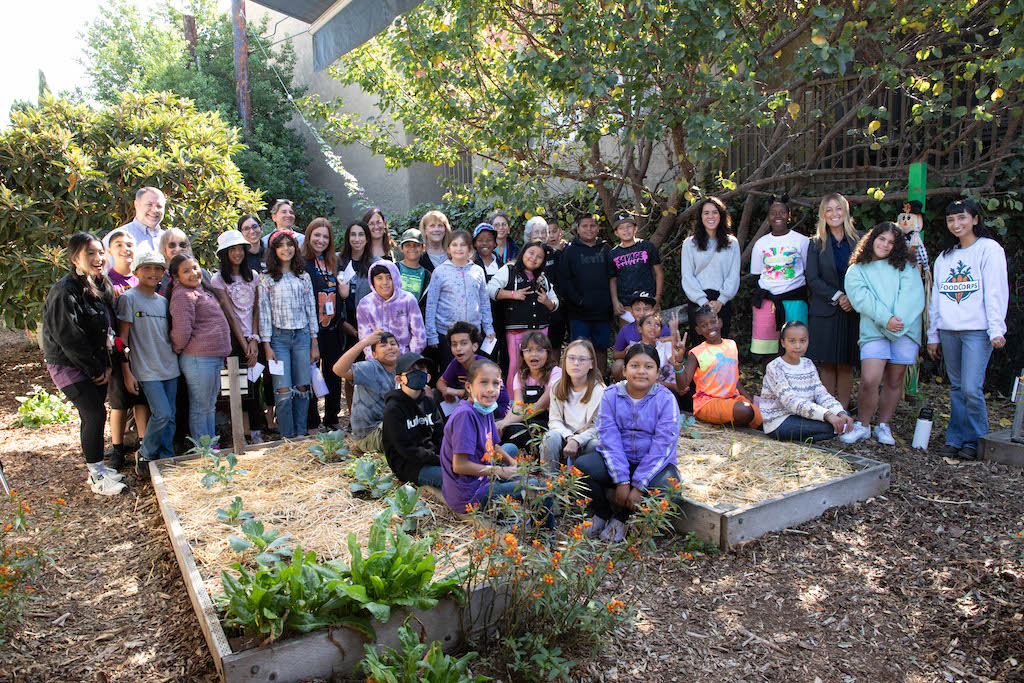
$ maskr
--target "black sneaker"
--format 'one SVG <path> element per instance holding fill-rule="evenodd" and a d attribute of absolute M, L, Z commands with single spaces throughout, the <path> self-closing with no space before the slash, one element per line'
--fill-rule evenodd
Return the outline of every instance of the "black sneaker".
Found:
<path fill-rule="evenodd" d="M 126 460 L 127 451 L 122 444 L 113 444 L 110 450 L 105 453 L 106 459 L 106 465 L 110 470 L 117 471 L 124 469 L 127 464 L 127 458 Z"/>
<path fill-rule="evenodd" d="M 946 444 L 939 450 L 939 455 L 942 457 L 955 458 L 959 457 L 960 452 L 960 448 L 950 444 Z"/>
<path fill-rule="evenodd" d="M 142 457 L 140 453 L 136 451 L 135 458 L 135 470 L 138 477 L 143 481 L 150 481 L 150 471 L 149 464 L 151 460 Z"/>
<path fill-rule="evenodd" d="M 974 461 L 978 459 L 978 450 L 976 446 L 966 445 L 959 450 L 959 457 L 964 460 Z"/>

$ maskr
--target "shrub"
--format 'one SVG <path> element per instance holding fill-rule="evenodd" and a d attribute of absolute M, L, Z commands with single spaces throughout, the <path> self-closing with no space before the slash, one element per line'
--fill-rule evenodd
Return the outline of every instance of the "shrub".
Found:
<path fill-rule="evenodd" d="M 239 214 L 256 212 L 261 206 L 260 193 L 248 190 L 230 156 L 241 148 L 236 133 L 215 113 L 201 113 L 192 102 L 166 93 L 124 94 L 117 103 L 101 110 L 44 95 L 38 105 L 11 113 L 11 126 L 0 133 L 0 306 L 7 327 L 34 326 L 41 316 L 42 304 L 49 287 L 65 273 L 64 246 L 70 235 L 81 230 L 102 234 L 132 219 L 135 190 L 146 185 L 160 187 L 167 197 L 167 210 L 163 225 L 180 227 L 190 235 L 196 255 L 210 264 L 218 232 L 234 227 Z"/>
<path fill-rule="evenodd" d="M 14 424 L 18 426 L 29 427 L 38 427 L 49 424 L 67 422 L 73 419 L 74 415 L 73 405 L 57 393 L 52 394 L 38 386 L 33 386 L 33 391 L 26 397 L 15 397 L 19 403 L 18 414 Z"/>

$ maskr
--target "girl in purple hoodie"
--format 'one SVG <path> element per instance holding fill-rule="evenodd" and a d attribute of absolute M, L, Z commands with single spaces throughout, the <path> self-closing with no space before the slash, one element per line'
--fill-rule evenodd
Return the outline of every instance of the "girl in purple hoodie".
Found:
<path fill-rule="evenodd" d="M 575 466 L 583 472 L 591 501 L 592 524 L 587 531 L 590 537 L 600 536 L 601 540 L 613 542 L 621 541 L 625 536 L 625 523 L 631 511 L 637 509 L 646 493 L 652 489 L 667 490 L 670 486 L 669 478 L 679 479 L 676 452 L 679 436 L 679 411 L 674 394 L 667 388 L 657 383 L 660 365 L 658 352 L 653 346 L 638 341 L 630 347 L 625 358 L 625 380 L 610 387 L 603 394 L 597 420 L 598 433 L 600 442 L 599 451 L 585 453 L 575 461 Z"/>
<path fill-rule="evenodd" d="M 369 274 L 372 291 L 359 302 L 356 315 L 359 337 L 364 338 L 375 331 L 382 330 L 393 333 L 399 345 L 399 353 L 413 352 L 418 353 L 422 352 L 426 345 L 426 333 L 423 319 L 416 297 L 402 289 L 401 278 L 397 265 L 390 260 L 380 260 L 371 266 Z M 369 346 L 365 352 L 368 359 L 373 358 Z"/>

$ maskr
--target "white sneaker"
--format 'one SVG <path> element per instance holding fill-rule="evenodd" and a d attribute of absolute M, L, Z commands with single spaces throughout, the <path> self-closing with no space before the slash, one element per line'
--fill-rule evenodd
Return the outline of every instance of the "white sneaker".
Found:
<path fill-rule="evenodd" d="M 851 430 L 839 436 L 840 441 L 847 444 L 852 444 L 870 436 L 871 435 L 871 431 L 869 427 L 865 427 L 861 422 L 855 421 Z"/>
<path fill-rule="evenodd" d="M 896 443 L 891 431 L 890 426 L 886 423 L 881 423 L 874 429 L 874 436 L 879 443 L 886 445 L 895 445 Z"/>
<path fill-rule="evenodd" d="M 110 496 L 121 494 L 126 488 L 125 484 L 108 476 L 90 474 L 87 481 L 92 491 L 96 494 Z"/>
<path fill-rule="evenodd" d="M 585 533 L 588 538 L 598 538 L 608 521 L 594 514 L 590 520 L 591 526 L 586 529 Z"/>
<path fill-rule="evenodd" d="M 626 531 L 624 523 L 618 519 L 614 519 L 609 522 L 600 535 L 600 540 L 608 542 L 619 542 L 624 539 Z"/>

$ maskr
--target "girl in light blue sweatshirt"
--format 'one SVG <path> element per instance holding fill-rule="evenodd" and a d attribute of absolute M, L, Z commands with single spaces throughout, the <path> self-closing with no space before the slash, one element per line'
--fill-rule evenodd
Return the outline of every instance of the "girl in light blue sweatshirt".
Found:
<path fill-rule="evenodd" d="M 889 424 L 899 401 L 907 366 L 915 364 L 921 342 L 921 321 L 925 303 L 923 286 L 914 259 L 899 228 L 891 222 L 878 223 L 859 243 L 850 258 L 850 266 L 845 277 L 844 289 L 853 308 L 860 314 L 859 337 L 862 376 L 858 398 L 858 419 L 850 431 L 839 437 L 845 443 L 853 443 L 871 435 L 870 424 L 877 406 L 879 423 L 874 432 L 876 438 L 881 444 L 895 445 Z"/>
<path fill-rule="evenodd" d="M 442 361 L 439 367 L 447 367 L 453 358 L 447 339 L 447 331 L 454 322 L 464 321 L 476 326 L 491 340 L 495 337 L 489 299 L 487 291 L 485 272 L 481 267 L 471 262 L 472 245 L 469 233 L 461 230 L 452 233 L 448 248 L 449 259 L 435 268 L 428 287 L 425 320 L 428 346 L 437 347 Z"/>

